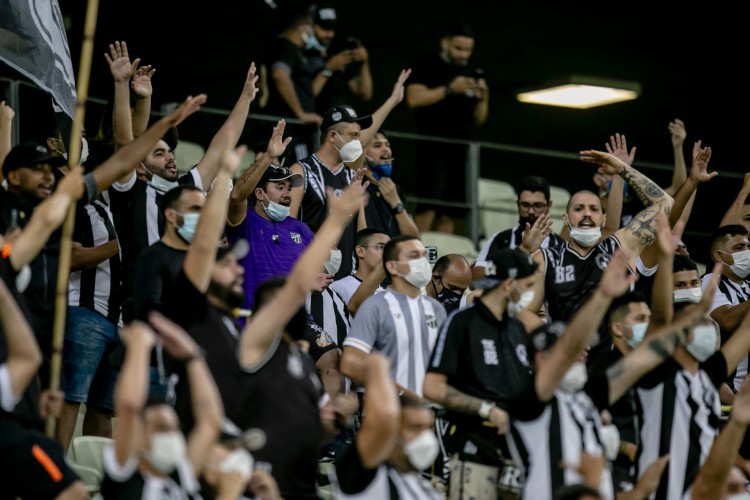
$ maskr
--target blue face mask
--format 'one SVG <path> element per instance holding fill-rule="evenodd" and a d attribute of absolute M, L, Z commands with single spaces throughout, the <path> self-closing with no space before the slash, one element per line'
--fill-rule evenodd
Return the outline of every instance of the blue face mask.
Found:
<path fill-rule="evenodd" d="M 315 50 L 321 52 L 325 52 L 328 48 L 322 45 L 314 34 L 302 30 L 302 38 L 305 45 L 305 51 Z"/>
<path fill-rule="evenodd" d="M 372 165 L 371 169 L 373 176 L 377 180 L 382 177 L 391 178 L 392 166 L 391 162 L 386 164 L 376 164 Z"/>
<path fill-rule="evenodd" d="M 270 219 L 275 222 L 280 222 L 284 220 L 289 216 L 290 212 L 290 208 L 280 204 L 274 202 L 268 199 L 264 191 L 264 196 L 268 202 L 268 206 L 263 206 L 264 210 Z"/>
<path fill-rule="evenodd" d="M 628 340 L 629 346 L 633 348 L 637 347 L 642 341 L 648 328 L 649 324 L 648 322 L 643 322 L 634 324 L 631 329 L 632 331 L 632 338 Z"/>
<path fill-rule="evenodd" d="M 178 212 L 178 214 L 182 216 L 183 220 L 183 225 L 177 228 L 177 232 L 187 243 L 191 243 L 195 235 L 200 217 L 200 213 L 190 213 L 182 214 Z"/>

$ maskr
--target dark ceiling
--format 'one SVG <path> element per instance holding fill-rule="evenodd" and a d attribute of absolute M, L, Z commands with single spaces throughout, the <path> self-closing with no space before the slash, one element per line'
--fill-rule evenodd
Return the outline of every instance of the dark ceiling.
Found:
<path fill-rule="evenodd" d="M 712 230 L 739 188 L 741 176 L 747 168 L 746 102 L 738 97 L 742 82 L 739 69 L 746 59 L 743 18 L 734 12 L 707 4 L 692 10 L 687 3 L 579 2 L 472 2 L 379 0 L 375 2 L 326 2 L 336 7 L 341 21 L 338 36 L 356 35 L 370 50 L 376 95 L 372 103 L 353 103 L 364 112 L 370 112 L 388 95 L 400 68 L 407 67 L 418 54 L 437 50 L 439 34 L 448 20 L 465 20 L 477 34 L 473 64 L 484 69 L 492 90 L 490 117 L 478 138 L 491 142 L 571 153 L 587 148 L 602 148 L 607 137 L 614 132 L 626 133 L 630 144 L 639 147 L 635 162 L 662 184 L 669 184 L 669 171 L 652 169 L 653 164 L 672 164 L 672 155 L 667 123 L 677 116 L 686 122 L 689 146 L 696 138 L 715 148 L 711 166 L 723 173 L 700 193 L 695 211 L 703 214 L 688 225 L 695 238 Z M 187 95 L 205 91 L 212 107 L 230 109 L 239 92 L 250 60 L 260 61 L 268 42 L 275 36 L 278 13 L 261 0 L 193 2 L 131 0 L 101 2 L 89 95 L 106 98 L 111 94 L 111 83 L 103 55 L 107 42 L 126 39 L 132 55 L 156 67 L 154 105 L 181 100 Z M 570 110 L 516 103 L 512 90 L 567 74 L 579 74 L 638 81 L 642 87 L 641 99 L 589 110 Z M 514 182 L 520 174 L 539 173 L 570 190 L 591 187 L 590 168 L 578 161 L 505 153 L 482 152 L 482 175 Z M 61 0 L 61 9 L 71 20 L 69 35 L 76 71 L 85 1 Z M 386 129 L 414 132 L 414 122 L 408 109 L 402 104 L 386 123 Z M 202 143 L 207 141 L 220 122 L 180 133 Z M 395 155 L 405 159 L 396 166 L 403 172 L 409 168 L 408 142 L 395 140 Z M 258 141 L 258 128 L 248 127 L 248 143 Z M 414 183 L 410 176 L 401 176 L 407 191 Z M 290 2 L 275 0 L 283 8 Z"/>

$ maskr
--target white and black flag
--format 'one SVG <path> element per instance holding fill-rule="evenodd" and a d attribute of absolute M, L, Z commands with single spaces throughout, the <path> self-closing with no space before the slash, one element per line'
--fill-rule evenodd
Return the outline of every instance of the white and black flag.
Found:
<path fill-rule="evenodd" d="M 73 119 L 76 105 L 76 88 L 70 53 L 59 5 L 57 0 L 2 0 L 0 4 L 0 59 L 51 95 L 55 107 Z"/>

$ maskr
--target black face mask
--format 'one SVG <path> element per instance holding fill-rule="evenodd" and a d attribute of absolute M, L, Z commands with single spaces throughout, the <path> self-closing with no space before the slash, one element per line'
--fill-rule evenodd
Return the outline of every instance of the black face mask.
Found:
<path fill-rule="evenodd" d="M 442 290 L 439 294 L 437 292 L 434 281 L 432 282 L 434 291 L 435 291 L 436 298 L 443 306 L 448 314 L 459 308 L 462 295 L 454 291 L 450 290 L 443 284 L 441 279 Z"/>
<path fill-rule="evenodd" d="M 536 221 L 538 217 L 523 217 L 519 216 L 519 223 L 521 230 L 525 230 L 527 222 L 529 226 L 533 226 L 534 222 Z"/>
<path fill-rule="evenodd" d="M 294 341 L 297 341 L 303 339 L 307 326 L 308 314 L 304 306 L 302 306 L 288 322 L 284 330 Z"/>

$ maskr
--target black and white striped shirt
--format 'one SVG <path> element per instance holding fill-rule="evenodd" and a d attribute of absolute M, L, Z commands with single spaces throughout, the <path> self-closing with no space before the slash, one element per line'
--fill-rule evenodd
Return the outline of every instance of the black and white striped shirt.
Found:
<path fill-rule="evenodd" d="M 312 315 L 314 322 L 321 327 L 326 333 L 332 337 L 337 344 L 341 346 L 351 327 L 352 318 L 348 310 L 347 305 L 343 300 L 340 295 L 329 287 L 327 287 L 321 292 L 314 292 L 308 296 L 306 307 L 308 313 Z"/>
<path fill-rule="evenodd" d="M 719 430 L 721 407 L 718 388 L 727 377 L 727 364 L 723 353 L 718 352 L 702 363 L 695 375 L 684 369 L 675 361 L 670 359 L 645 376 L 638 384 L 637 393 L 642 407 L 641 446 L 638 458 L 639 475 L 652 463 L 669 452 L 670 458 L 654 498 L 676 500 L 689 493 L 692 483 L 706 459 Z"/>
<path fill-rule="evenodd" d="M 68 302 L 69 306 L 85 307 L 100 314 L 116 325 L 120 323 L 120 308 L 122 299 L 121 288 L 121 257 L 119 252 L 94 267 L 71 272 L 68 289 Z M 100 200 L 96 200 L 92 203 L 84 206 L 79 205 L 76 210 L 76 219 L 73 240 L 81 244 L 85 248 L 100 246 L 117 239 L 112 216 L 108 206 Z"/>
<path fill-rule="evenodd" d="M 555 491 L 562 486 L 583 483 L 583 477 L 575 470 L 584 451 L 592 455 L 602 455 L 604 451 L 601 441 L 601 422 L 598 407 L 606 406 L 608 398 L 608 383 L 606 377 L 590 378 L 584 390 L 573 393 L 557 390 L 549 402 L 540 402 L 535 390 L 528 391 L 510 404 L 511 428 L 508 438 L 509 449 L 514 460 L 521 468 L 525 477 L 522 498 L 526 500 L 551 499 Z M 603 498 L 614 499 L 614 491 L 611 470 L 604 470 L 599 488 Z M 566 468 L 562 464 L 571 465 Z"/>
<path fill-rule="evenodd" d="M 719 307 L 726 306 L 732 307 L 741 304 L 750 298 L 750 285 L 746 280 L 739 284 L 722 275 L 710 309 L 709 314 Z M 745 354 L 738 364 L 732 381 L 732 385 L 735 392 L 739 390 L 745 377 L 748 373 L 749 355 Z M 713 273 L 708 273 L 702 279 L 702 288 L 705 294 L 705 289 L 710 281 Z M 734 332 L 732 331 L 721 330 L 722 346 Z"/>
<path fill-rule="evenodd" d="M 164 193 L 155 188 L 148 182 L 138 179 L 135 171 L 130 180 L 124 184 L 114 183 L 107 193 L 115 224 L 121 244 L 123 267 L 123 281 L 124 297 L 132 297 L 132 282 L 136 262 L 142 251 L 159 240 L 163 223 L 159 216 L 159 202 Z M 177 180 L 179 185 L 192 186 L 204 190 L 198 168 L 193 168 Z"/>
<path fill-rule="evenodd" d="M 487 255 L 493 247 L 499 249 L 506 248 L 514 249 L 521 245 L 524 231 L 519 225 L 503 231 L 498 231 L 489 238 L 482 248 L 476 260 L 476 266 L 481 267 L 486 267 L 486 263 Z M 550 233 L 543 241 L 539 248 L 545 249 L 551 247 L 559 246 L 565 242 L 561 237 L 554 233 Z"/>

